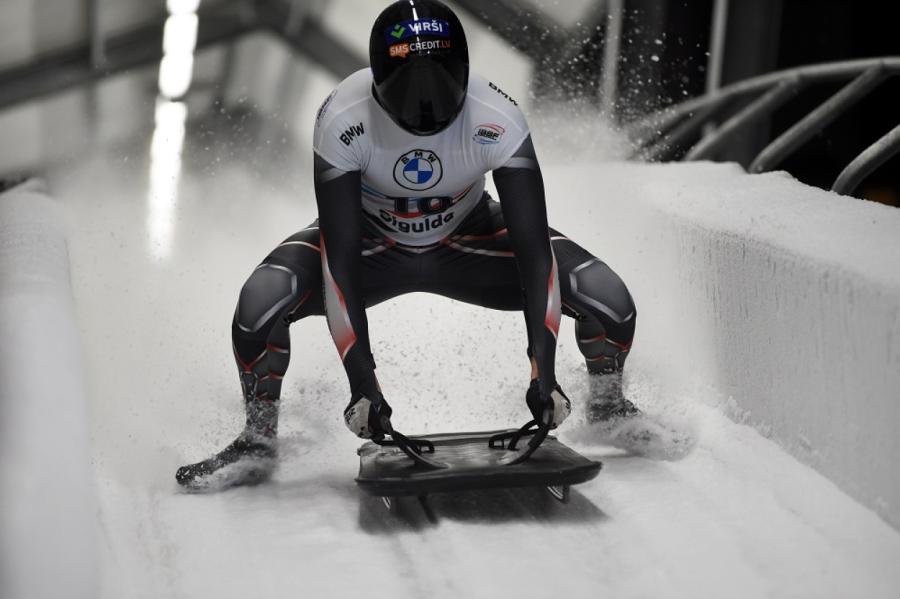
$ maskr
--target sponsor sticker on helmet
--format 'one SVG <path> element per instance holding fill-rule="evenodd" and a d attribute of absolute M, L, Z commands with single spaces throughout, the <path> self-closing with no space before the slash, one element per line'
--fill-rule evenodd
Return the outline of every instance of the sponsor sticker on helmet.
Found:
<path fill-rule="evenodd" d="M 396 57 L 405 58 L 411 52 L 423 52 L 445 50 L 451 47 L 451 40 L 427 40 L 408 43 L 395 44 L 389 47 L 389 54 L 392 58 Z"/>
<path fill-rule="evenodd" d="M 394 44 L 408 38 L 418 36 L 428 36 L 449 38 L 450 34 L 450 28 L 448 22 L 443 19 L 413 19 L 399 22 L 390 27 L 385 30 L 385 36 L 388 44 Z"/>
<path fill-rule="evenodd" d="M 408 55 L 409 51 L 409 43 L 402 43 L 389 46 L 389 56 L 392 58 L 398 57 L 400 58 L 404 58 Z"/>
<path fill-rule="evenodd" d="M 394 181 L 403 188 L 415 191 L 421 191 L 434 187 L 442 179 L 442 168 L 441 161 L 435 153 L 428 150 L 416 149 L 408 152 L 401 156 L 394 165 Z"/>
<path fill-rule="evenodd" d="M 486 123 L 476 126 L 473 136 L 473 140 L 477 143 L 482 144 L 497 144 L 505 131 L 505 129 L 499 125 L 491 123 Z"/>

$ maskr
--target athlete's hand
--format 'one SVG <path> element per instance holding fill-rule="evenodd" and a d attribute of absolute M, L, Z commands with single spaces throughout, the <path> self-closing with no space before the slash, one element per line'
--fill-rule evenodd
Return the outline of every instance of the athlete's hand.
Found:
<path fill-rule="evenodd" d="M 372 398 L 359 394 L 353 396 L 344 412 L 344 420 L 349 430 L 361 438 L 369 438 L 380 439 L 391 432 L 390 417 L 392 413 L 391 408 L 381 393 L 376 391 L 371 394 Z"/>
<path fill-rule="evenodd" d="M 547 395 L 541 393 L 538 379 L 533 379 L 526 394 L 526 402 L 534 418 L 540 423 L 550 422 L 550 428 L 556 428 L 567 418 L 571 411 L 570 401 L 558 385 Z"/>

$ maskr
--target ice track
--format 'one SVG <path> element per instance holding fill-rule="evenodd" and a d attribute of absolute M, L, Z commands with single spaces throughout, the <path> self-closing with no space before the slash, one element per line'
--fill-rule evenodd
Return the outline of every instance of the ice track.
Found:
<path fill-rule="evenodd" d="M 813 470 L 802 465 L 752 429 L 732 422 L 706 387 L 672 388 L 657 374 L 662 332 L 640 324 L 626 384 L 633 399 L 648 411 L 690 427 L 698 442 L 693 454 L 679 462 L 658 462 L 627 456 L 609 447 L 581 445 L 582 451 L 606 464 L 596 480 L 576 488 L 571 505 L 563 506 L 538 491 L 435 496 L 436 526 L 412 509 L 396 517 L 355 489 L 356 442 L 339 420 L 348 390 L 323 319 L 303 321 L 292 328 L 292 362 L 284 387 L 282 463 L 271 484 L 212 495 L 180 494 L 172 477 L 177 466 L 219 450 L 240 430 L 242 407 L 230 352 L 229 323 L 239 288 L 250 271 L 273 245 L 314 218 L 310 184 L 292 195 L 267 185 L 239 163 L 201 174 L 184 173 L 178 206 L 156 208 L 135 182 L 145 175 L 141 165 L 103 157 L 54 174 L 53 192 L 70 211 L 73 284 L 87 358 L 101 524 L 102 596 L 110 598 L 399 597 L 896 597 L 900 588 L 900 535 Z M 523 419 L 527 368 L 521 315 L 491 312 L 431 296 L 412 295 L 368 311 L 380 377 L 404 431 L 431 432 L 508 426 Z M 551 200 L 551 222 L 610 262 L 626 281 L 653 275 L 635 272 L 627 257 L 634 247 L 631 224 L 608 228 L 594 219 L 579 219 L 573 208 L 605 206 L 604 219 L 626 214 L 631 197 L 617 165 L 590 168 L 609 183 L 605 197 L 553 197 L 554 189 L 573 187 L 551 168 L 545 174 Z M 569 321 L 560 333 L 559 376 L 578 409 L 586 384 Z M 640 312 L 649 314 L 661 299 L 636 296 Z M 171 228 L 170 236 L 153 234 L 152 218 Z M 654 176 L 649 165 L 640 176 Z"/>

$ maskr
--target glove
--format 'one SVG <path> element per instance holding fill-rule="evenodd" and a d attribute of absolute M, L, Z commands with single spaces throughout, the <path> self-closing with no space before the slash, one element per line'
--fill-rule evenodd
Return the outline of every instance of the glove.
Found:
<path fill-rule="evenodd" d="M 361 438 L 369 438 L 380 439 L 391 432 L 390 421 L 392 410 L 388 403 L 380 393 L 373 393 L 371 399 L 361 394 L 353 396 L 344 411 L 344 417 L 345 423 L 349 430 Z"/>
<path fill-rule="evenodd" d="M 549 416 L 549 407 L 552 406 L 552 421 L 549 428 L 553 429 L 557 427 L 567 418 L 571 411 L 571 403 L 558 384 L 555 387 L 548 396 L 542 396 L 538 379 L 533 379 L 526 394 L 526 402 L 534 418 L 540 423 L 546 423 Z"/>

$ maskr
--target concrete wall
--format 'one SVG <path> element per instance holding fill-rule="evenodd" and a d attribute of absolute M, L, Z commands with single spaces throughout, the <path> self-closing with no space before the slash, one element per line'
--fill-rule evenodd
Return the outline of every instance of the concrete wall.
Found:
<path fill-rule="evenodd" d="M 555 172 L 554 180 L 573 180 L 569 189 L 550 189 L 553 209 L 565 205 L 558 198 L 572 194 L 596 198 L 594 212 L 550 217 L 564 230 L 600 231 L 597 253 L 617 269 L 630 286 L 638 307 L 638 330 L 632 357 L 664 375 L 671 389 L 693 388 L 698 396 L 719 400 L 735 418 L 753 425 L 892 523 L 900 527 L 900 358 L 900 210 L 807 187 L 784 173 L 746 175 L 737 165 L 696 163 L 673 165 L 608 165 L 594 171 L 589 182 L 579 168 Z"/>
<path fill-rule="evenodd" d="M 0 195 L 0 381 L 0 544 L 0 596 L 6 599 L 94 598 L 97 594 L 96 509 L 94 477 L 90 461 L 82 351 L 75 321 L 64 220 L 59 207 L 45 195 L 39 182 L 31 181 Z"/>

